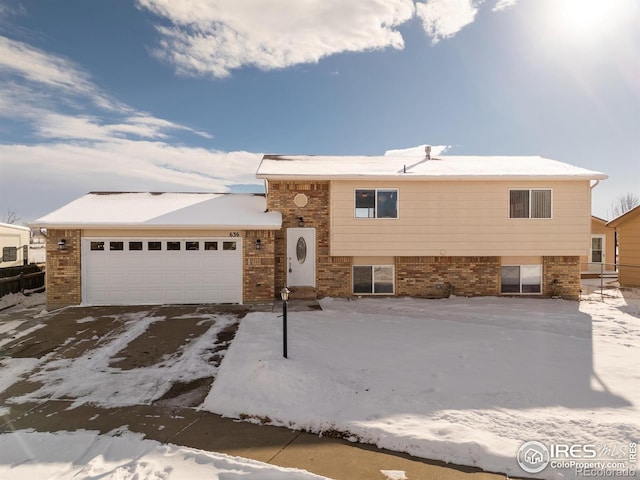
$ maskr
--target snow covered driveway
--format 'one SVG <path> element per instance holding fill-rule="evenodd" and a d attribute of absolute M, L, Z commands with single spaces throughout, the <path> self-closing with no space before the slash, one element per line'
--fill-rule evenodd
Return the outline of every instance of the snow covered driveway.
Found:
<path fill-rule="evenodd" d="M 596 298 L 580 302 L 518 298 L 455 298 L 443 300 L 398 299 L 322 300 L 323 311 L 289 313 L 289 360 L 281 357 L 281 319 L 272 313 L 251 313 L 244 319 L 202 408 L 231 417 L 250 416 L 263 421 L 317 432 L 338 431 L 355 439 L 422 457 L 478 467 L 519 476 L 526 475 L 515 462 L 518 449 L 525 441 L 571 444 L 627 445 L 640 439 L 640 301 L 621 297 L 600 303 Z M 548 468 L 539 475 L 545 478 L 571 478 L 575 472 Z"/>

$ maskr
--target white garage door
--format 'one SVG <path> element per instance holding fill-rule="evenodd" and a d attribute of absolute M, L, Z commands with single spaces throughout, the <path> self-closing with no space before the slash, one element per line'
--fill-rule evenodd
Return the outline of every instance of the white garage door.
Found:
<path fill-rule="evenodd" d="M 82 289 L 83 303 L 91 305 L 170 304 L 193 303 L 242 303 L 242 247 L 240 238 L 93 238 L 85 237 L 82 241 Z"/>

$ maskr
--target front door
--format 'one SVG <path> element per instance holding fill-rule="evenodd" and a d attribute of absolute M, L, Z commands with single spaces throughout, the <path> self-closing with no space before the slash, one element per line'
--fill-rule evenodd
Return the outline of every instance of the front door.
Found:
<path fill-rule="evenodd" d="M 316 236 L 315 228 L 289 228 L 287 231 L 287 286 L 301 286 L 315 287 L 316 280 L 315 263 Z"/>
<path fill-rule="evenodd" d="M 605 255 L 605 239 L 604 235 L 592 235 L 591 240 L 591 245 L 589 263 L 589 270 L 593 272 L 600 272 L 602 265 L 605 261 L 604 257 Z"/>

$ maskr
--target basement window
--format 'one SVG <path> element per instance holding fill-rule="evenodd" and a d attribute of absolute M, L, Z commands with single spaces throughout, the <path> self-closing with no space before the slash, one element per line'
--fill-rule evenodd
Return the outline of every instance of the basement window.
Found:
<path fill-rule="evenodd" d="M 367 266 L 353 266 L 353 294 L 394 294 L 394 267 L 390 265 Z"/>
<path fill-rule="evenodd" d="M 519 266 L 501 266 L 501 293 L 506 294 L 540 294 L 542 291 L 542 265 L 521 265 Z"/>

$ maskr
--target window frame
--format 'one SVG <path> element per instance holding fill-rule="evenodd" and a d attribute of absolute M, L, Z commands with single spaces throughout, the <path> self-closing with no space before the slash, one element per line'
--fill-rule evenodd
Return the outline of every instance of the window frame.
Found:
<path fill-rule="evenodd" d="M 351 289 L 353 295 L 380 296 L 388 296 L 395 295 L 396 278 L 395 277 L 395 266 L 392 264 L 377 264 L 373 265 L 352 265 L 352 270 Z M 375 268 L 381 268 L 380 267 L 391 268 L 392 284 L 392 292 L 375 292 L 375 287 L 376 283 L 375 278 Z M 371 268 L 371 292 L 355 292 L 355 268 Z"/>
<path fill-rule="evenodd" d="M 523 296 L 539 295 L 537 296 L 543 295 L 543 291 L 544 287 L 543 283 L 544 277 L 544 269 L 542 264 L 504 264 L 500 266 L 500 295 L 525 295 Z M 502 292 L 502 267 L 519 267 L 519 292 Z M 538 292 L 523 292 L 523 285 L 522 268 L 525 267 L 539 267 L 540 271 L 539 279 L 540 291 Z"/>
<path fill-rule="evenodd" d="M 399 187 L 355 187 L 353 192 L 354 206 L 353 214 L 355 220 L 396 220 L 400 218 L 399 205 L 400 204 L 399 197 Z M 394 191 L 396 195 L 396 217 L 378 217 L 378 192 Z M 357 215 L 357 195 L 358 191 L 374 191 L 374 217 L 365 217 Z"/>
<path fill-rule="evenodd" d="M 507 200 L 507 208 L 509 220 L 552 220 L 554 211 L 553 207 L 554 201 L 553 189 L 549 187 L 530 187 L 526 188 L 522 187 L 509 188 L 509 194 Z M 532 202 L 531 200 L 533 191 L 546 191 L 550 192 L 550 217 L 531 217 L 532 209 Z M 528 216 L 524 217 L 512 217 L 511 191 L 528 191 Z"/>

